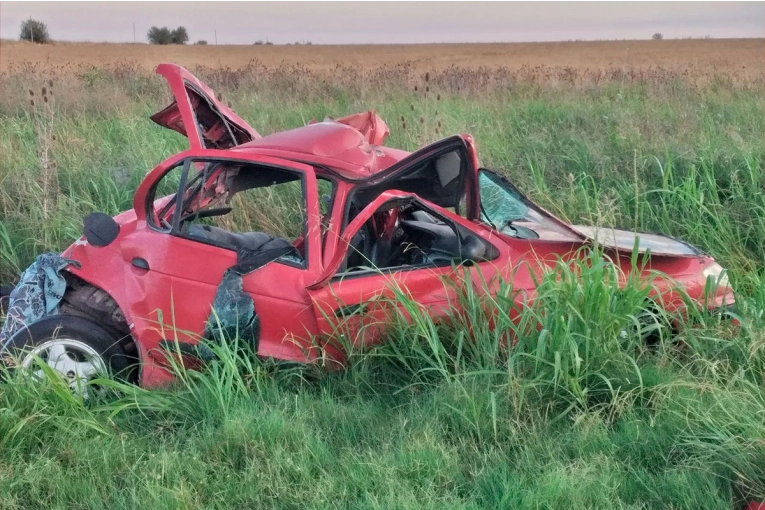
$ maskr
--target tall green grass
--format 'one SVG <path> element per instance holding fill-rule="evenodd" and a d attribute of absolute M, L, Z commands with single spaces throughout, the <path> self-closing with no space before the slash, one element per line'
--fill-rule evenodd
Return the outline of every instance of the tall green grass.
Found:
<path fill-rule="evenodd" d="M 219 89 L 226 101 L 263 134 L 303 125 L 306 121 L 373 108 L 391 124 L 390 145 L 413 150 L 420 145 L 451 133 L 469 132 L 475 137 L 482 165 L 505 172 L 525 193 L 568 221 L 668 233 L 699 245 L 733 268 L 762 271 L 765 254 L 761 240 L 765 237 L 765 199 L 762 184 L 765 180 L 765 103 L 760 82 L 701 86 L 678 82 L 673 85 L 608 83 L 597 87 L 548 87 L 525 84 L 497 86 L 482 93 L 442 90 L 431 80 L 429 95 L 399 86 L 361 89 L 355 98 L 330 89 L 305 85 L 293 96 L 288 89 L 259 89 L 265 85 L 253 77 L 254 85 Z M 10 260 L 0 268 L 0 281 L 11 281 L 40 251 L 63 248 L 81 231 L 81 218 L 95 209 L 112 214 L 132 207 L 132 194 L 144 175 L 163 159 L 188 146 L 184 138 L 149 121 L 148 116 L 169 102 L 161 79 L 136 78 L 126 84 L 106 74 L 94 83 L 84 79 L 54 82 L 55 94 L 47 105 L 53 112 L 52 156 L 57 165 L 58 193 L 54 212 L 45 218 L 37 150 L 41 143 L 34 127 L 42 121 L 39 101 L 32 107 L 25 89 L 35 89 L 35 76 L 2 76 L 3 94 L 0 98 L 0 169 L 0 212 L 4 229 L 0 234 L 3 256 Z"/>
<path fill-rule="evenodd" d="M 577 275 L 560 265 L 539 282 L 539 298 L 510 322 L 512 282 L 504 282 L 498 295 L 460 292 L 460 314 L 436 324 L 403 292 L 394 288 L 396 315 L 384 346 L 352 353 L 344 371 L 327 373 L 314 368 L 286 367 L 256 359 L 229 339 L 213 347 L 218 357 L 202 373 L 178 369 L 178 384 L 167 390 L 153 391 L 101 381 L 112 390 L 103 399 L 85 404 L 67 392 L 60 380 L 32 386 L 12 375 L 0 385 L 0 508 L 226 508 L 231 507 L 328 508 L 737 508 L 750 499 L 765 499 L 765 251 L 765 104 L 761 84 L 712 81 L 703 86 L 682 81 L 551 86 L 519 83 L 457 89 L 431 79 L 429 96 L 393 79 L 391 87 L 290 84 L 282 90 L 253 81 L 214 84 L 237 111 L 263 134 L 373 107 L 391 124 L 390 144 L 411 150 L 442 135 L 467 131 L 475 136 L 483 166 L 499 169 L 540 204 L 571 222 L 662 232 L 685 239 L 709 252 L 730 270 L 742 326 L 735 331 L 718 319 L 700 315 L 675 338 L 665 334 L 649 349 L 641 337 L 654 331 L 640 322 L 649 288 L 635 276 L 624 289 L 616 285 L 617 270 L 595 252 L 583 260 Z M 44 210 L 38 157 L 40 106 L 31 107 L 26 89 L 40 86 L 36 76 L 0 76 L 0 281 L 10 283 L 42 251 L 61 249 L 80 235 L 82 217 L 95 209 L 113 214 L 131 207 L 132 193 L 146 171 L 187 145 L 180 136 L 153 125 L 146 117 L 167 103 L 160 81 L 144 75 L 121 80 L 97 70 L 54 84 L 52 157 L 57 164 L 58 191 L 53 212 Z"/>
<path fill-rule="evenodd" d="M 717 346 L 713 354 L 705 341 L 678 344 L 668 337 L 649 349 L 637 330 L 620 334 L 642 308 L 649 288 L 636 277 L 625 289 L 615 284 L 615 268 L 595 252 L 578 264 L 579 279 L 564 262 L 542 278 L 538 300 L 520 311 L 520 326 L 506 319 L 506 303 L 463 285 L 459 304 L 463 312 L 447 325 L 436 323 L 402 292 L 389 303 L 397 308 L 386 344 L 352 353 L 344 371 L 331 373 L 300 367 L 280 367 L 257 359 L 228 338 L 210 345 L 217 358 L 201 373 L 177 367 L 178 381 L 173 389 L 148 391 L 114 382 L 98 381 L 113 393 L 87 405 L 66 391 L 66 384 L 57 380 L 34 386 L 12 374 L 0 393 L 0 504 L 7 508 L 80 507 L 312 507 L 588 508 L 732 508 L 765 494 L 765 443 L 765 394 L 762 387 L 763 349 L 756 339 L 763 329 L 763 320 L 745 319 L 738 337 Z M 702 340 L 720 330 L 718 319 L 706 318 L 686 335 Z M 499 296 L 513 294 L 509 286 Z M 495 329 L 484 327 L 492 319 Z"/>

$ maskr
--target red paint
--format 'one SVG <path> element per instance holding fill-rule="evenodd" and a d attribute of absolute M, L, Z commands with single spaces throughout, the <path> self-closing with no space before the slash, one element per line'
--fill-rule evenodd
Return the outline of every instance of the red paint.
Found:
<path fill-rule="evenodd" d="M 214 98 L 214 93 L 182 67 L 163 63 L 156 71 L 168 81 L 176 102 L 152 119 L 189 137 L 190 149 L 170 158 L 148 173 L 134 195 L 133 210 L 125 212 L 115 218 L 121 226 L 117 240 L 102 249 L 79 240 L 64 253 L 82 264 L 80 269 L 68 269 L 88 282 L 107 291 L 122 308 L 140 352 L 142 364 L 141 383 L 147 387 L 161 386 L 172 379 L 158 345 L 164 339 L 195 343 L 203 331 L 222 272 L 236 263 L 236 252 L 152 229 L 146 212 L 161 209 L 167 198 L 148 204 L 151 188 L 167 171 L 187 158 L 233 159 L 259 165 L 282 167 L 303 176 L 307 201 L 307 235 L 299 241 L 308 254 L 306 267 L 299 268 L 273 262 L 243 277 L 244 290 L 252 296 L 262 327 L 258 354 L 285 360 L 312 361 L 319 355 L 310 340 L 319 334 L 332 335 L 337 310 L 373 300 L 364 314 L 347 319 L 354 337 L 347 340 L 353 344 L 378 342 L 392 307 L 393 285 L 418 302 L 424 312 L 441 317 L 456 310 L 455 288 L 459 278 L 451 266 L 419 268 L 348 278 L 335 277 L 355 232 L 369 219 L 373 219 L 377 236 L 390 236 L 390 228 L 397 220 L 394 213 L 375 216 L 377 208 L 394 199 L 413 200 L 495 247 L 497 258 L 464 269 L 478 283 L 479 271 L 492 290 L 497 288 L 496 278 L 512 278 L 518 303 L 523 295 L 532 300 L 535 292 L 533 277 L 554 264 L 557 256 L 569 257 L 590 241 L 557 218 L 550 219 L 566 233 L 558 240 L 526 240 L 505 235 L 479 221 L 478 156 L 471 136 L 453 137 L 411 154 L 381 145 L 389 129 L 373 111 L 261 137 L 253 128 Z M 354 189 L 407 171 L 415 162 L 427 157 L 445 143 L 462 148 L 466 165 L 466 219 L 408 192 L 385 190 L 344 227 L 347 201 Z M 662 271 L 678 282 L 693 299 L 702 300 L 705 279 L 700 272 L 715 261 L 707 256 L 654 256 L 648 269 Z M 317 176 L 335 181 L 335 196 L 326 234 L 322 235 Z M 670 310 L 684 305 L 666 282 L 658 281 L 659 299 Z M 606 252 L 627 272 L 631 267 L 630 254 L 614 250 Z M 732 293 L 720 290 L 709 308 L 733 302 Z M 343 347 L 324 345 L 327 355 L 342 361 Z M 140 269 L 130 263 L 136 256 L 147 260 L 150 270 Z M 222 147 L 234 139 L 243 142 L 228 149 L 204 148 L 208 143 Z M 210 121 L 201 129 L 194 120 L 199 108 L 207 109 L 197 113 Z M 198 95 L 191 99 L 189 87 Z"/>

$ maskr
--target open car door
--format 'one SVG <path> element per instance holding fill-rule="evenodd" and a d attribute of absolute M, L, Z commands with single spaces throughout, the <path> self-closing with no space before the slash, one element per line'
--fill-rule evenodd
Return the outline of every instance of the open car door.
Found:
<path fill-rule="evenodd" d="M 175 100 L 163 110 L 151 116 L 151 120 L 159 125 L 173 130 L 187 137 L 192 149 L 227 149 L 260 138 L 259 133 L 229 108 L 217 100 L 214 92 L 183 67 L 173 64 L 160 64 L 155 71 L 168 82 Z"/>
<path fill-rule="evenodd" d="M 350 222 L 339 241 L 340 246 L 315 283 L 308 287 L 321 334 L 337 343 L 323 345 L 328 358 L 342 362 L 349 349 L 362 347 L 377 343 L 382 339 L 387 325 L 393 321 L 397 312 L 410 321 L 413 313 L 426 314 L 436 318 L 447 316 L 459 307 L 458 290 L 464 280 L 460 276 L 463 264 L 496 259 L 499 254 L 493 246 L 466 226 L 469 222 L 456 220 L 443 209 L 408 192 L 389 190 L 379 195 Z M 373 242 L 359 244 L 353 240 L 366 229 Z M 416 311 L 400 301 L 402 297 L 417 306 Z M 386 229 L 375 228 L 384 224 L 388 225 Z"/>
<path fill-rule="evenodd" d="M 354 193 L 358 202 L 367 203 L 383 191 L 393 189 L 413 193 L 441 207 L 448 208 L 457 208 L 461 205 L 467 207 L 467 211 L 461 211 L 469 217 L 474 202 L 473 197 L 475 193 L 474 181 L 477 169 L 477 158 L 472 138 L 467 135 L 455 135 L 422 147 L 378 174 L 374 175 L 358 185 Z M 464 199 L 467 203 L 461 204 Z"/>
<path fill-rule="evenodd" d="M 467 219 L 476 219 L 478 210 L 477 189 L 475 183 L 477 167 L 477 159 L 471 136 L 460 135 L 446 138 L 423 147 L 407 156 L 383 171 L 372 176 L 358 181 L 346 199 L 347 209 L 342 220 L 342 226 L 346 225 L 363 209 L 384 192 L 391 190 L 413 194 L 441 208 L 450 210 Z M 331 259 L 336 250 L 341 250 L 338 236 L 330 236 L 325 246 L 327 257 Z"/>

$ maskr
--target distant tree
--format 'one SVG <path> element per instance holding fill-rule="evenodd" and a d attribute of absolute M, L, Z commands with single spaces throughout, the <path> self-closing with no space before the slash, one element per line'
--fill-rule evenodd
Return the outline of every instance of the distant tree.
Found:
<path fill-rule="evenodd" d="M 265 43 L 261 40 L 258 40 L 253 43 L 255 45 L 262 45 Z"/>
<path fill-rule="evenodd" d="M 273 45 L 274 43 L 270 41 L 266 41 L 265 44 L 266 45 Z"/>
<path fill-rule="evenodd" d="M 197 45 L 206 45 L 208 44 L 206 40 L 199 40 L 195 43 L 193 44 Z"/>
<path fill-rule="evenodd" d="M 147 33 L 147 38 L 150 44 L 164 45 L 173 44 L 184 44 L 188 42 L 189 38 L 186 28 L 181 26 L 171 31 L 168 27 L 160 27 L 152 26 Z"/>
<path fill-rule="evenodd" d="M 658 32 L 656 33 L 654 33 L 652 37 L 653 40 L 663 40 L 663 34 Z"/>
<path fill-rule="evenodd" d="M 167 27 L 162 27 L 152 26 L 149 30 L 147 34 L 147 38 L 150 44 L 163 45 L 167 45 L 172 43 L 171 32 Z"/>
<path fill-rule="evenodd" d="M 26 20 L 21 23 L 20 40 L 24 40 L 36 43 L 45 44 L 50 42 L 50 38 L 46 24 L 42 22 L 29 18 L 31 19 Z"/>
<path fill-rule="evenodd" d="M 182 26 L 180 26 L 171 32 L 171 40 L 172 44 L 185 44 L 188 42 L 189 38 L 186 28 Z"/>

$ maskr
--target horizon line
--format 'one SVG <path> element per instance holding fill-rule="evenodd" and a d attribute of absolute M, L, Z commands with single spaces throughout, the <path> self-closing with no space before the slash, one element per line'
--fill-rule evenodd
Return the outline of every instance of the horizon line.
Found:
<path fill-rule="evenodd" d="M 311 41 L 278 43 L 271 41 L 265 41 L 249 43 L 217 44 L 201 39 L 208 43 L 200 45 L 195 42 L 180 44 L 170 44 L 162 45 L 141 41 L 105 41 L 58 39 L 52 39 L 47 43 L 35 43 L 25 40 L 6 38 L 0 38 L 0 42 L 36 45 L 42 47 L 59 43 L 74 44 L 136 45 L 182 47 L 187 46 L 218 46 L 222 47 L 241 46 L 247 47 L 252 46 L 414 46 L 437 45 L 480 45 L 503 44 L 534 44 L 557 43 L 573 43 L 647 41 L 658 43 L 669 41 L 735 40 L 765 40 L 763 36 L 741 37 L 686 36 L 682 37 L 665 38 L 658 40 L 650 38 L 619 38 L 597 39 L 569 39 L 526 41 L 488 41 L 436 42 L 386 43 L 369 42 L 365 43 L 315 43 Z"/>

